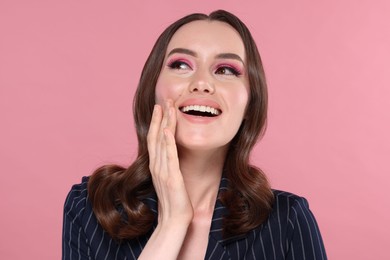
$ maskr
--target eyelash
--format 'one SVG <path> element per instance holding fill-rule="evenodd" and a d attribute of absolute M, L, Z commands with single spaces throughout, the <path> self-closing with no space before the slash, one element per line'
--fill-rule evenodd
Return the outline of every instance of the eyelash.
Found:
<path fill-rule="evenodd" d="M 216 74 L 225 75 L 230 76 L 228 75 L 233 75 L 237 77 L 243 74 L 242 73 L 239 69 L 237 69 L 230 65 L 221 65 L 217 67 L 215 71 Z M 192 71 L 192 67 L 188 64 L 188 62 L 180 60 L 174 60 L 171 62 L 169 62 L 167 66 L 171 69 L 176 70 L 187 69 L 191 69 Z M 222 70 L 226 70 L 231 73 L 227 74 L 223 73 L 217 73 L 221 71 Z M 188 68 L 182 68 L 183 65 L 187 67 Z"/>
<path fill-rule="evenodd" d="M 241 75 L 242 75 L 241 71 L 235 68 L 230 65 L 222 65 L 217 68 L 215 73 L 219 74 L 217 72 L 221 70 L 226 70 L 230 71 L 230 72 L 232 76 L 233 75 L 237 77 Z M 230 74 L 226 74 L 222 73 L 222 75 L 230 75 Z"/>
<path fill-rule="evenodd" d="M 181 66 L 184 65 L 191 69 L 193 68 L 186 62 L 181 60 L 175 60 L 173 61 L 168 63 L 168 67 L 172 69 L 177 70 L 182 69 Z"/>

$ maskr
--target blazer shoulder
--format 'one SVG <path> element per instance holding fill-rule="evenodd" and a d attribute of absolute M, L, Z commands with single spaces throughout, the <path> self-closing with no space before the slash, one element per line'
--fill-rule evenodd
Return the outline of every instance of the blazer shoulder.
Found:
<path fill-rule="evenodd" d="M 279 228 L 281 225 L 283 230 L 287 247 L 286 251 L 289 256 L 296 259 L 327 259 L 325 249 L 319 227 L 315 217 L 309 208 L 309 204 L 306 198 L 284 191 L 274 190 L 275 201 L 273 207 L 273 212 L 271 220 L 278 224 Z"/>
<path fill-rule="evenodd" d="M 289 219 L 295 215 L 300 215 L 300 213 L 305 212 L 309 210 L 309 204 L 306 198 L 303 197 L 290 192 L 283 191 L 279 190 L 273 190 L 274 196 L 273 212 L 275 215 L 275 213 L 279 216 L 284 216 L 288 219 Z"/>
<path fill-rule="evenodd" d="M 290 192 L 279 190 L 277 190 L 273 189 L 274 199 L 275 199 L 275 203 L 283 203 L 287 204 L 291 206 L 297 203 L 303 203 L 307 208 L 308 206 L 308 202 L 306 198 Z"/>
<path fill-rule="evenodd" d="M 86 207 L 88 194 L 87 189 L 87 188 L 89 177 L 83 177 L 81 181 L 81 183 L 73 185 L 68 194 L 65 201 L 64 206 L 64 214 L 69 215 L 73 215 L 74 218 L 76 214 L 77 215 L 80 216 L 84 211 Z"/>

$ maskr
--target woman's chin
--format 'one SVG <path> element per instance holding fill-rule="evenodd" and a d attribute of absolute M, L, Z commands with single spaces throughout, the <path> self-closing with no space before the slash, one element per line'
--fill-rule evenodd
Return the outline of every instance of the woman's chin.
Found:
<path fill-rule="evenodd" d="M 228 146 L 228 143 L 224 142 L 212 142 L 209 138 L 205 139 L 184 138 L 184 139 L 177 138 L 176 141 L 179 152 L 200 152 L 204 153 L 211 152 L 225 151 Z"/>

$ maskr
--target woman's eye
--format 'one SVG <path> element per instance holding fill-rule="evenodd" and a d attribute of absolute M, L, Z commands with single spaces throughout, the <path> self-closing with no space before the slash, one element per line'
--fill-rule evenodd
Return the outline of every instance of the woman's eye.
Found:
<path fill-rule="evenodd" d="M 237 70 L 231 67 L 225 66 L 224 66 L 217 68 L 217 69 L 215 73 L 221 75 L 231 75 L 238 76 L 242 74 Z"/>
<path fill-rule="evenodd" d="M 175 61 L 168 64 L 168 66 L 169 68 L 177 70 L 187 70 L 192 68 L 185 62 L 181 61 Z"/>

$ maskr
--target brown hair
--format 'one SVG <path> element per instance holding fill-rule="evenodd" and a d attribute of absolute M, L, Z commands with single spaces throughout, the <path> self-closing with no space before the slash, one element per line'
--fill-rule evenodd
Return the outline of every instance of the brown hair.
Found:
<path fill-rule="evenodd" d="M 255 43 L 247 27 L 237 17 L 230 13 L 222 10 L 217 10 L 208 15 L 196 13 L 183 17 L 168 27 L 160 36 L 156 42 L 144 66 L 134 100 L 133 110 L 138 141 L 138 157 L 127 169 L 116 165 L 106 165 L 96 170 L 90 178 L 88 185 L 88 193 L 95 215 L 102 226 L 114 239 L 131 239 L 147 233 L 151 228 L 156 215 L 142 201 L 155 193 L 149 169 L 149 159 L 146 138 L 148 131 L 155 99 L 155 86 L 159 76 L 168 44 L 176 31 L 182 26 L 193 21 L 201 20 L 218 21 L 224 22 L 230 25 L 239 33 L 245 46 L 247 71 L 250 88 L 250 95 L 245 116 L 240 128 L 230 144 L 224 166 L 224 175 L 230 181 L 227 191 L 220 193 L 219 198 L 229 211 L 228 215 L 224 216 L 224 237 L 227 238 L 245 233 L 258 226 L 266 220 L 272 207 L 273 195 L 268 182 L 263 172 L 259 169 L 249 164 L 250 153 L 259 138 L 264 132 L 266 124 L 267 106 L 267 91 L 265 77 L 261 60 Z"/>

